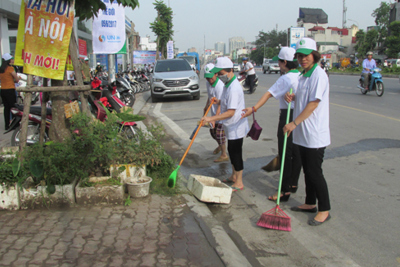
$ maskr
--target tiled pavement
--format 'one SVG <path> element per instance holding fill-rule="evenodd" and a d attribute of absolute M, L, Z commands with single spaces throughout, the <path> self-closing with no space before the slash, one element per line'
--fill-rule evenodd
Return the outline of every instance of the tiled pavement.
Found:
<path fill-rule="evenodd" d="M 186 205 L 185 199 L 180 196 L 168 197 L 156 195 L 151 195 L 143 199 L 133 199 L 131 206 L 96 206 L 78 207 L 67 209 L 7 211 L 0 211 L 0 266 L 151 266 L 225 266 L 204 235 L 195 216 Z"/>

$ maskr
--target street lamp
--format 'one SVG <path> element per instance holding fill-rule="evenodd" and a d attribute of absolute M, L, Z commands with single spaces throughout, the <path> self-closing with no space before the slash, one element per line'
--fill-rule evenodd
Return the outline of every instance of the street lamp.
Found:
<path fill-rule="evenodd" d="M 359 28 L 359 23 L 356 21 L 351 19 L 347 19 L 348 21 L 352 21 L 356 23 L 358 28 Z"/>

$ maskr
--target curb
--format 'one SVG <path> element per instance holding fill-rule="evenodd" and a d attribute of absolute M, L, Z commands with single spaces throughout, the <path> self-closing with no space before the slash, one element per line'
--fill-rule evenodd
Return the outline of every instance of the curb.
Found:
<path fill-rule="evenodd" d="M 179 178 L 182 188 L 186 189 L 186 192 L 181 195 L 185 198 L 187 205 L 195 216 L 194 216 L 199 226 L 203 232 L 208 242 L 214 249 L 222 261 L 227 266 L 252 266 L 245 256 L 242 253 L 220 223 L 216 220 L 206 204 L 199 201 L 187 190 L 187 180 L 179 171 Z M 134 106 L 134 114 L 138 114 L 150 99 L 150 95 L 146 98 L 143 93 L 141 97 L 136 99 Z M 139 126 L 146 128 L 143 122 L 137 122 L 142 124 Z"/>

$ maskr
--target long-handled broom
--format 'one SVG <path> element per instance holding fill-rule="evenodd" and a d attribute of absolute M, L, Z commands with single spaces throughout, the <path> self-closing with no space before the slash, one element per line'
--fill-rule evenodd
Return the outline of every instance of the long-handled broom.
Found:
<path fill-rule="evenodd" d="M 262 214 L 260 218 L 257 223 L 258 226 L 271 229 L 286 231 L 291 231 L 291 218 L 279 207 L 282 183 L 284 166 L 287 141 L 287 132 L 284 136 L 283 153 L 281 163 L 280 174 L 279 185 L 277 195 L 277 202 L 276 207 Z M 290 116 L 291 102 L 288 105 L 286 124 L 290 123 L 289 122 Z M 289 92 L 292 93 L 292 87 Z"/>
<path fill-rule="evenodd" d="M 175 187 L 177 175 L 178 175 L 178 171 L 185 158 L 195 139 L 200 129 L 203 122 L 203 120 L 201 120 L 200 124 L 196 129 L 194 134 L 189 145 L 184 154 L 179 164 L 176 169 L 172 172 L 168 179 L 167 186 L 171 188 Z M 212 98 L 210 102 L 210 104 L 204 115 L 205 116 L 207 116 L 208 113 L 215 101 L 215 98 Z"/>

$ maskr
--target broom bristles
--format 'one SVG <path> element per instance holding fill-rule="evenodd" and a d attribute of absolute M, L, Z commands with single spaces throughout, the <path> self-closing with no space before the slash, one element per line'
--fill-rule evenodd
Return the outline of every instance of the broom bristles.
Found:
<path fill-rule="evenodd" d="M 276 207 L 262 214 L 260 218 L 257 223 L 258 226 L 270 229 L 286 231 L 291 231 L 291 218 L 278 207 L 280 206 L 276 206 Z"/>

